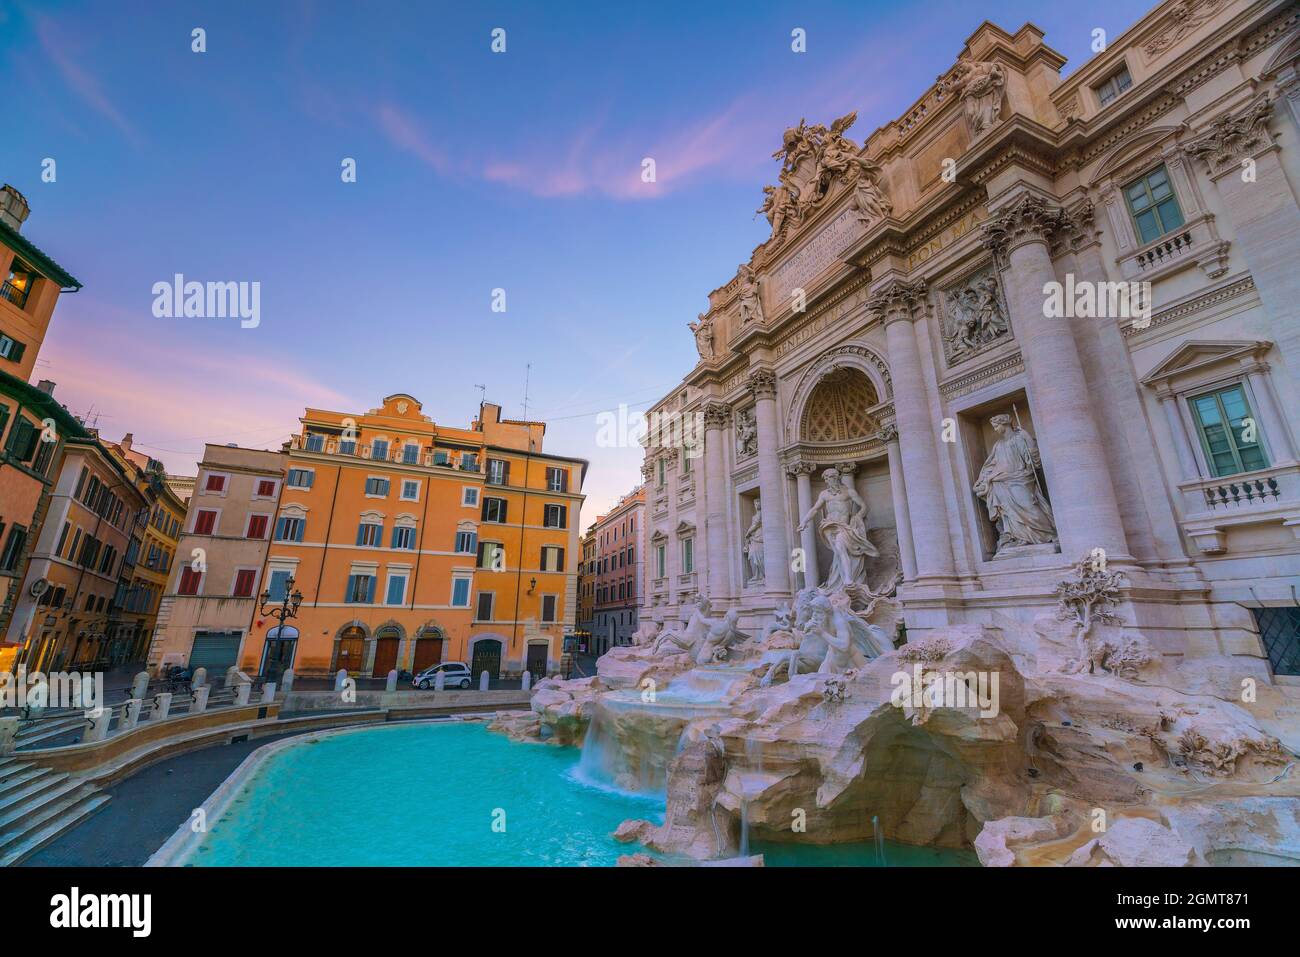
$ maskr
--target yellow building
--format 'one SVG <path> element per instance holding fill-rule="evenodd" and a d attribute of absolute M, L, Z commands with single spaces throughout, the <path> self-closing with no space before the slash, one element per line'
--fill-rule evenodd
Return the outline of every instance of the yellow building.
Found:
<path fill-rule="evenodd" d="M 323 674 L 346 668 L 350 674 L 382 677 L 394 668 L 417 671 L 441 661 L 463 661 L 477 674 L 551 673 L 559 669 L 563 635 L 574 630 L 579 519 L 587 461 L 543 452 L 544 423 L 502 419 L 500 406 L 486 402 L 469 428 L 442 427 L 423 413 L 419 400 L 398 393 L 363 415 L 307 408 L 300 433 L 287 444 L 287 474 L 276 517 L 263 581 L 272 601 L 282 601 L 289 578 L 304 598 L 297 617 L 282 635 L 271 617 L 255 619 L 240 662 L 245 671 L 273 674 L 292 666 L 297 674 Z"/>
<path fill-rule="evenodd" d="M 159 608 L 174 559 L 186 512 L 185 504 L 170 486 L 162 463 L 133 448 L 133 436 L 128 432 L 119 443 L 106 443 L 106 447 L 151 502 L 148 518 L 139 524 L 125 557 L 127 575 L 120 608 L 123 634 L 128 635 L 130 648 L 125 661 L 144 660 L 155 630 Z"/>

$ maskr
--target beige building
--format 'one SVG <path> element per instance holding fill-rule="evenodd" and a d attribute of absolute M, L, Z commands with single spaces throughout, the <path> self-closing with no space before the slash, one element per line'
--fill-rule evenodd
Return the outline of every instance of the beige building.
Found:
<path fill-rule="evenodd" d="M 50 493 L 44 522 L 32 554 L 9 630 L 9 640 L 23 645 L 15 663 L 27 665 L 29 672 L 111 667 L 129 660 L 135 638 L 121 613 L 130 575 L 131 543 L 147 517 L 150 499 L 95 435 L 66 438 L 59 475 Z"/>
<path fill-rule="evenodd" d="M 215 676 L 236 662 L 259 610 L 257 597 L 262 590 L 267 551 L 283 484 L 286 457 L 283 453 L 209 444 L 201 461 L 158 616 L 147 665 L 154 671 L 176 664 L 205 667 Z"/>
<path fill-rule="evenodd" d="M 901 618 L 911 636 L 948 624 L 1024 621 L 1054 609 L 1056 588 L 1081 558 L 1098 554 L 1127 575 L 1122 618 L 1165 656 L 1215 659 L 1241 673 L 1287 682 L 1300 673 L 1299 546 L 1300 304 L 1300 6 L 1280 0 L 1186 0 L 1160 4 L 1062 80 L 1063 59 L 1031 23 L 1011 32 L 984 21 L 932 86 L 893 116 L 867 118 L 865 143 L 848 138 L 857 114 L 772 132 L 781 165 L 765 206 L 772 233 L 709 298 L 694 332 L 700 362 L 650 413 L 702 424 L 703 460 L 688 472 L 681 443 L 649 444 L 644 470 L 651 549 L 644 613 L 679 628 L 703 594 L 757 628 L 805 585 L 887 592 L 898 574 Z"/>

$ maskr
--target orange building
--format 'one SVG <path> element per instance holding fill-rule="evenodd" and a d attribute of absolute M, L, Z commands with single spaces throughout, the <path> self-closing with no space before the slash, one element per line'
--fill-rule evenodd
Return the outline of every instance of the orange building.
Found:
<path fill-rule="evenodd" d="M 443 660 L 463 661 L 494 676 L 530 670 L 536 677 L 559 669 L 563 635 L 574 630 L 578 528 L 586 461 L 543 452 L 544 423 L 502 419 L 497 404 L 484 403 L 470 428 L 441 427 L 423 413 L 419 400 L 397 393 L 363 415 L 306 409 L 301 432 L 287 444 L 287 473 L 263 578 L 272 601 L 282 601 L 288 578 L 304 597 L 296 619 L 266 640 L 276 621 L 258 616 L 240 661 L 246 672 L 273 673 L 291 665 L 297 674 L 323 674 L 346 668 L 349 674 L 382 677 L 394 668 L 417 671 Z"/>
<path fill-rule="evenodd" d="M 26 623 L 15 629 L 15 610 L 21 597 L 20 589 L 27 573 L 32 550 L 40 534 L 63 457 L 65 439 L 86 437 L 86 431 L 52 398 L 53 382 L 28 384 L 60 292 L 79 289 L 81 284 L 19 232 L 29 213 L 27 201 L 9 184 L 0 189 L 0 670 L 14 666 L 20 645 L 8 636 L 23 632 Z"/>

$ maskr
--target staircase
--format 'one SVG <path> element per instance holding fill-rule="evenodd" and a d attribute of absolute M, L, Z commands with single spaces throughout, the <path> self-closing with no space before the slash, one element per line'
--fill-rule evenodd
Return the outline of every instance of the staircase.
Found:
<path fill-rule="evenodd" d="M 107 804 L 110 795 L 65 773 L 38 766 L 16 757 L 0 758 L 0 868 L 13 865 L 52 841 Z"/>

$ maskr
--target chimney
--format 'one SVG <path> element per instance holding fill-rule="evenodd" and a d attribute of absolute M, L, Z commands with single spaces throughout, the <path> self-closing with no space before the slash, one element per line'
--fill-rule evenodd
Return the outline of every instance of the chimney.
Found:
<path fill-rule="evenodd" d="M 130 452 L 133 444 L 133 433 L 126 433 L 119 443 L 119 445 L 124 454 Z"/>
<path fill-rule="evenodd" d="M 56 387 L 56 383 L 47 379 L 43 379 L 38 382 L 37 387 L 38 390 L 52 396 Z"/>
<path fill-rule="evenodd" d="M 15 231 L 19 231 L 23 223 L 29 215 L 29 205 L 24 196 L 16 189 L 9 184 L 5 184 L 0 190 L 0 221 Z"/>

